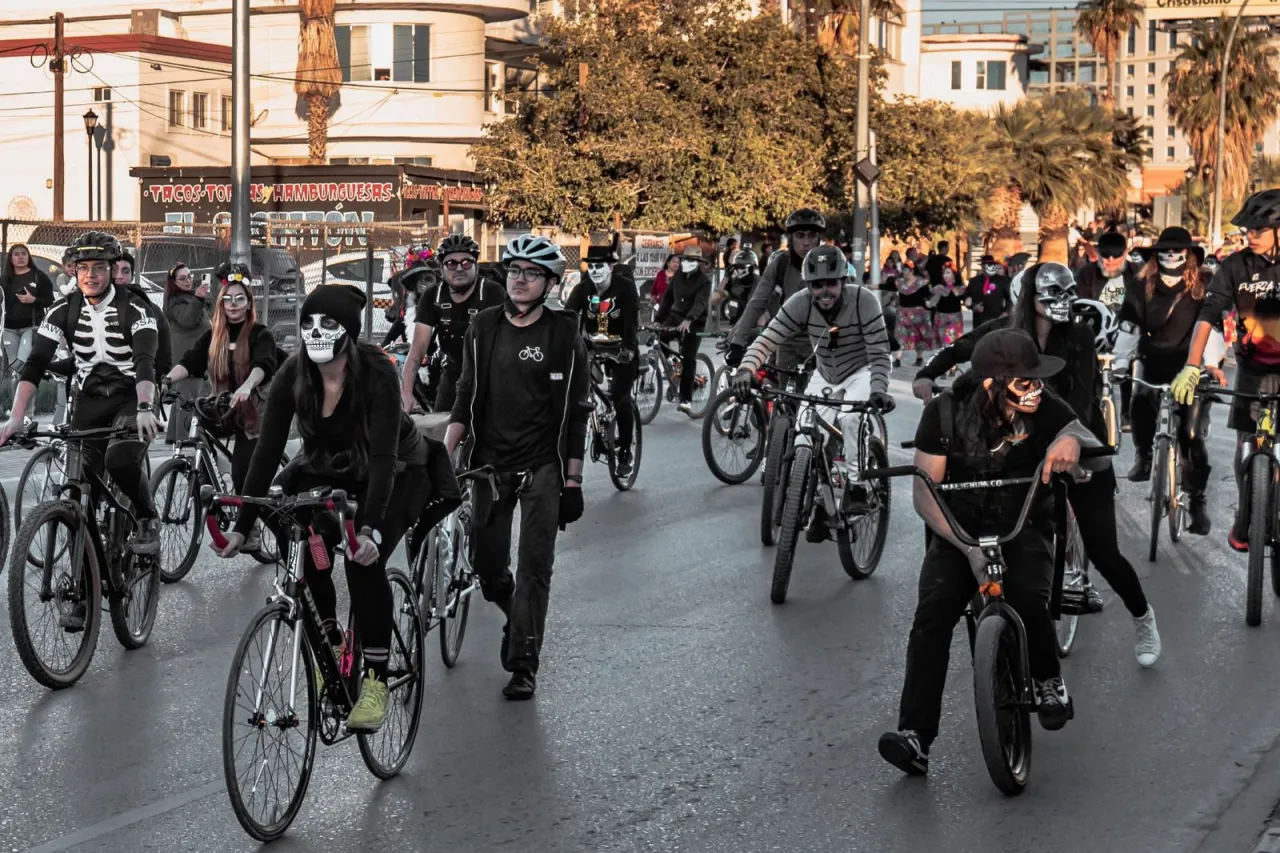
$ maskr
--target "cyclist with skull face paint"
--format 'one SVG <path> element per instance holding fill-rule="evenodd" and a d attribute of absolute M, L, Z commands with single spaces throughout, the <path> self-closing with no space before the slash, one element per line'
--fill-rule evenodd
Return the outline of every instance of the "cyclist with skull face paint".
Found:
<path fill-rule="evenodd" d="M 418 368 L 434 337 L 438 344 L 440 360 L 431 372 L 440 374 L 434 407 L 437 412 L 449 411 L 453 406 L 457 381 L 461 373 L 464 336 L 473 318 L 482 310 L 502 305 L 504 297 L 501 287 L 482 278 L 479 273 L 480 246 L 472 239 L 460 233 L 445 237 L 437 249 L 443 281 L 424 292 L 418 302 L 410 351 L 404 365 L 400 393 L 402 409 L 409 413 L 415 406 L 413 391 Z"/>
<path fill-rule="evenodd" d="M 981 325 L 941 351 L 917 373 L 912 392 L 927 403 L 933 396 L 934 382 L 954 366 L 971 360 L 980 340 L 1001 328 L 1017 328 L 1029 333 L 1044 354 L 1063 359 L 1066 367 L 1047 380 L 1050 388 L 1067 403 L 1099 441 L 1106 442 L 1106 431 L 1096 391 L 1100 379 L 1093 330 L 1087 323 L 1074 322 L 1075 281 L 1071 271 L 1063 264 L 1049 263 L 1028 267 L 1011 283 L 1016 305 L 1009 318 Z M 1068 494 L 1078 524 L 1087 557 L 1122 600 L 1134 620 L 1136 637 L 1135 655 L 1141 667 L 1153 666 L 1162 651 L 1154 614 L 1135 570 L 1119 549 L 1115 510 L 1116 476 L 1109 459 L 1087 482 L 1070 484 Z M 1086 588 L 1086 607 L 1089 612 L 1099 612 L 1104 605 L 1100 595 L 1091 585 Z"/>
<path fill-rule="evenodd" d="M 635 426 L 632 395 L 638 365 L 639 296 L 630 266 L 620 264 L 612 246 L 590 246 L 586 260 L 587 281 L 576 287 L 564 305 L 564 310 L 580 320 L 584 336 L 602 335 L 620 339 L 622 348 L 617 361 L 611 363 L 611 394 L 618 432 L 617 473 L 620 478 L 630 477 L 633 461 L 631 447 Z"/>
<path fill-rule="evenodd" d="M 349 731 L 377 732 L 386 716 L 388 697 L 386 678 L 392 627 L 392 595 L 385 566 L 407 530 L 418 523 L 431 527 L 458 505 L 458 488 L 443 448 L 421 437 L 411 418 L 399 409 L 397 371 L 379 348 L 359 339 L 365 294 L 345 285 L 323 285 L 312 291 L 301 304 L 300 351 L 283 364 L 271 386 L 261 421 L 261 432 L 243 489 L 245 496 L 265 496 L 273 479 L 289 496 L 322 487 L 343 488 L 356 503 L 357 551 L 345 554 L 345 572 L 366 669 L 359 698 L 346 721 Z M 304 575 L 336 656 L 343 644 L 332 572 L 318 570 L 310 548 L 304 547 Z M 256 506 L 244 506 L 219 556 L 232 557 L 242 548 L 258 514 Z M 276 477 L 276 472 L 295 417 L 302 442 L 301 450 Z M 342 533 L 321 518 L 315 525 L 331 560 Z"/>
<path fill-rule="evenodd" d="M 1141 378 L 1149 384 L 1169 384 L 1185 365 L 1194 330 L 1203 307 L 1207 281 L 1201 266 L 1205 249 L 1195 244 L 1186 228 L 1166 228 L 1154 245 L 1141 251 L 1148 260 L 1141 278 L 1128 284 L 1121 314 L 1121 334 L 1116 354 L 1124 359 L 1136 352 L 1136 360 L 1141 366 Z M 1202 406 L 1198 423 L 1192 423 L 1190 405 L 1180 405 L 1178 442 L 1183 470 L 1182 482 L 1189 496 L 1190 534 L 1207 535 L 1212 524 L 1206 506 L 1206 490 L 1211 470 L 1204 438 L 1209 422 L 1209 405 Z M 1133 392 L 1131 422 L 1137 458 L 1127 479 L 1144 483 L 1151 478 L 1153 445 L 1160 394 L 1142 386 Z M 1225 378 L 1216 367 L 1209 368 L 1225 383 Z"/>
<path fill-rule="evenodd" d="M 990 254 L 983 256 L 981 260 L 982 272 L 970 280 L 965 293 L 965 300 L 972 309 L 975 325 L 1004 316 L 1012 306 L 1012 302 L 1009 289 L 1010 279 L 1004 272 L 1004 267 Z"/>

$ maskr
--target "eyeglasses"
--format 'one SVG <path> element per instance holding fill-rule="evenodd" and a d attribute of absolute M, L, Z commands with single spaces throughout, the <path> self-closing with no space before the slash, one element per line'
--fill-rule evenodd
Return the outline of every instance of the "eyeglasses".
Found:
<path fill-rule="evenodd" d="M 444 261 L 442 265 L 446 269 L 452 271 L 460 270 L 469 271 L 475 266 L 475 262 L 469 259 L 455 260 Z"/>
<path fill-rule="evenodd" d="M 174 277 L 174 281 L 179 282 L 191 282 L 193 278 L 189 275 L 178 275 Z"/>
<path fill-rule="evenodd" d="M 546 272 L 537 268 L 528 268 L 510 267 L 507 272 L 507 276 L 508 280 L 514 282 L 522 280 L 532 283 L 540 280 L 544 280 L 548 277 Z"/>
<path fill-rule="evenodd" d="M 248 297 L 243 294 L 226 294 L 221 297 L 221 300 L 224 305 L 231 307 L 242 307 L 248 305 Z"/>
<path fill-rule="evenodd" d="M 76 264 L 75 268 L 77 275 L 107 276 L 109 272 L 109 265 L 102 262 L 81 262 Z"/>
<path fill-rule="evenodd" d="M 609 268 L 609 264 L 602 262 L 587 262 L 587 269 L 590 271 L 602 271 Z"/>

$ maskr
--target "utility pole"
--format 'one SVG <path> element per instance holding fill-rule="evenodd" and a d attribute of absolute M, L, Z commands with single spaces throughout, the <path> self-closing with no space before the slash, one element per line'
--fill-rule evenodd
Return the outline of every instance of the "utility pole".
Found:
<path fill-rule="evenodd" d="M 233 0 L 233 60 L 232 79 L 233 101 L 232 156 L 232 181 L 230 259 L 232 263 L 250 264 L 251 257 L 250 246 L 250 115 L 249 0 Z"/>
<path fill-rule="evenodd" d="M 868 157 L 870 145 L 869 134 L 870 22 L 870 0 L 860 0 L 859 27 L 857 106 L 856 119 L 856 148 L 855 165 Z M 860 282 L 867 258 L 866 245 L 868 219 L 870 211 L 870 193 L 864 190 L 855 174 L 854 178 L 855 206 L 851 239 L 852 253 L 856 276 L 855 280 Z"/>
<path fill-rule="evenodd" d="M 64 46 L 65 16 L 61 11 L 54 15 L 54 45 L 50 63 L 50 69 L 54 76 L 53 189 L 53 217 L 56 222 L 64 222 L 65 174 L 64 151 L 64 89 L 65 55 Z"/>
<path fill-rule="evenodd" d="M 868 190 L 870 205 L 870 281 L 871 286 L 878 289 L 881 282 L 880 235 L 880 222 L 878 200 L 878 179 L 870 184 Z M 876 133 L 871 131 L 869 156 L 873 164 L 877 163 Z M 860 279 L 855 279 L 855 283 L 860 283 Z"/>

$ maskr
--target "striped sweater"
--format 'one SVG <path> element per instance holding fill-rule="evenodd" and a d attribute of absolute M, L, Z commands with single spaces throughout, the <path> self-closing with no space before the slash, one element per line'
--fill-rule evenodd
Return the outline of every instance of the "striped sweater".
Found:
<path fill-rule="evenodd" d="M 863 287 L 849 284 L 845 287 L 835 315 L 830 323 L 813 303 L 810 289 L 799 291 L 787 299 L 765 330 L 749 348 L 742 361 L 742 366 L 757 371 L 783 342 L 807 335 L 809 346 L 816 351 L 816 370 L 827 383 L 838 384 L 863 368 L 870 367 L 872 372 L 871 389 L 887 393 L 890 368 L 890 344 L 881 306 L 875 292 Z"/>

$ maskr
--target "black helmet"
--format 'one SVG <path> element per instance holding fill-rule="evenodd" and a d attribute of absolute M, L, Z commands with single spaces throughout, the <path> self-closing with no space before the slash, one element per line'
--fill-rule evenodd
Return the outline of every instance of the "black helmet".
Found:
<path fill-rule="evenodd" d="M 826 221 L 822 214 L 816 210 L 808 208 L 802 208 L 794 212 L 787 217 L 785 224 L 785 230 L 788 234 L 802 230 L 809 230 L 821 232 L 826 232 Z"/>
<path fill-rule="evenodd" d="M 752 249 L 748 248 L 739 250 L 732 255 L 731 262 L 731 266 L 742 266 L 757 267 L 759 264 L 759 259 L 756 253 Z"/>
<path fill-rule="evenodd" d="M 470 254 L 474 259 L 478 260 L 480 253 L 480 246 L 475 240 L 463 234 L 451 234 L 440 243 L 437 249 L 437 255 L 441 257 L 448 254 L 460 252 Z"/>
<path fill-rule="evenodd" d="M 1254 194 L 1245 201 L 1239 213 L 1231 220 L 1232 224 L 1242 228 L 1249 229 L 1269 227 L 1280 227 L 1280 189 L 1267 189 Z"/>
<path fill-rule="evenodd" d="M 124 253 L 120 244 L 115 237 L 105 232 L 97 231 L 90 231 L 85 233 L 74 243 L 68 248 L 74 261 L 99 260 L 114 262 L 120 259 Z"/>
<path fill-rule="evenodd" d="M 247 286 L 250 282 L 252 277 L 248 266 L 240 263 L 233 264 L 225 261 L 217 270 L 215 274 L 217 279 L 224 284 L 232 281 L 241 283 Z"/>
<path fill-rule="evenodd" d="M 802 278 L 805 282 L 809 282 L 821 280 L 844 279 L 848 277 L 848 263 L 842 250 L 835 246 L 828 245 L 818 247 L 808 252 L 804 260 L 802 268 Z"/>

